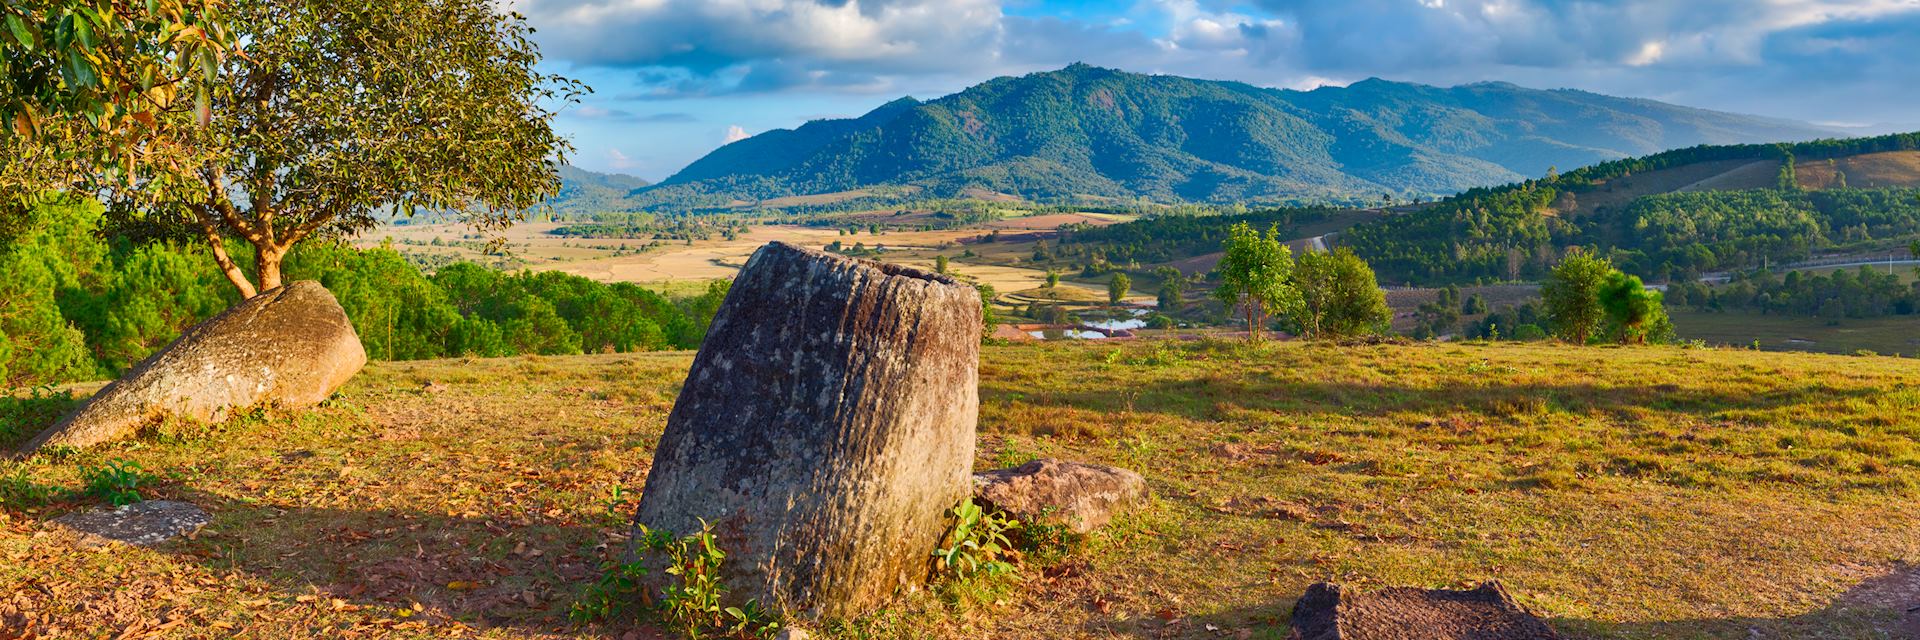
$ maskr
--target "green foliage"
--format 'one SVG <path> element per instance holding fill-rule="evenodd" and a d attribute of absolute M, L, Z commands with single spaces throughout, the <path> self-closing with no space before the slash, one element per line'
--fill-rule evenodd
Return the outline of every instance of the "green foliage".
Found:
<path fill-rule="evenodd" d="M 1060 281 L 1060 276 L 1058 272 L 1052 270 L 1046 271 L 1045 282 L 1046 288 L 1051 289 L 1057 288 Z"/>
<path fill-rule="evenodd" d="M 1698 282 L 1675 283 L 1669 287 L 1668 299 L 1671 304 L 1706 310 L 1751 310 L 1780 315 L 1824 318 L 1829 320 L 1870 318 L 1920 313 L 1920 285 L 1905 284 L 1898 275 L 1863 266 L 1852 270 L 1836 270 L 1827 274 L 1789 272 L 1783 277 L 1767 272 L 1739 275 L 1723 286 L 1711 286 Z"/>
<path fill-rule="evenodd" d="M 1300 310 L 1295 319 L 1301 334 L 1309 338 L 1340 338 L 1385 331 L 1392 318 L 1392 312 L 1370 266 L 1345 247 L 1333 252 L 1305 252 L 1296 259 L 1292 277 L 1302 299 Z"/>
<path fill-rule="evenodd" d="M 36 508 L 60 498 L 67 492 L 59 487 L 39 483 L 25 468 L 16 468 L 11 472 L 0 476 L 0 510 L 15 510 Z"/>
<path fill-rule="evenodd" d="M 936 272 L 940 274 L 947 274 L 949 270 L 949 260 L 947 256 L 943 255 L 938 255 L 936 258 Z"/>
<path fill-rule="evenodd" d="M 281 2 L 248 0 L 224 4 L 236 42 L 244 42 L 246 55 L 205 60 L 226 81 L 212 85 L 202 126 L 192 128 L 193 161 L 141 183 L 98 179 L 90 185 L 108 197 L 114 228 L 132 238 L 202 242 L 212 249 L 223 276 L 245 297 L 282 284 L 281 262 L 295 246 L 308 238 L 343 238 L 371 228 L 389 211 L 409 215 L 418 209 L 446 212 L 487 231 L 506 227 L 559 190 L 555 160 L 563 161 L 571 146 L 549 126 L 553 114 L 581 91 L 575 83 L 537 70 L 540 58 L 525 18 L 485 0 L 400 0 L 355 4 L 308 0 Z M 243 240 L 253 248 L 252 275 L 224 254 L 225 238 Z"/>
<path fill-rule="evenodd" d="M 1162 213 L 1121 224 L 1103 226 L 1073 225 L 1064 229 L 1056 253 L 1091 260 L 1095 257 L 1122 264 L 1167 262 L 1218 251 L 1234 224 L 1244 223 L 1256 229 L 1278 225 L 1286 236 L 1293 237 L 1301 225 L 1325 220 L 1338 210 L 1323 207 L 1270 209 L 1248 212 L 1241 210 L 1196 213 Z"/>
<path fill-rule="evenodd" d="M 105 175 L 128 184 L 151 184 L 154 176 L 180 170 L 193 153 L 193 147 L 179 143 L 195 134 L 194 127 L 208 117 L 207 97 L 220 83 L 218 61 L 227 56 L 235 41 L 220 10 L 225 3 L 208 0 L 148 0 L 144 2 L 87 2 L 75 0 L 11 0 L 0 4 L 0 100 L 0 186 L 0 244 L 24 230 L 30 210 L 41 202 L 43 194 L 83 187 L 90 175 Z"/>
<path fill-rule="evenodd" d="M 1489 312 L 1489 306 L 1484 296 L 1477 294 L 1473 294 L 1466 299 L 1461 311 L 1463 315 L 1477 315 L 1484 314 Z"/>
<path fill-rule="evenodd" d="M 38 386 L 23 393 L 0 394 L 0 450 L 9 450 L 26 438 L 52 425 L 74 405 L 74 399 L 71 390 L 57 390 L 50 386 Z"/>
<path fill-rule="evenodd" d="M 1154 270 L 1153 274 L 1160 279 L 1161 284 L 1156 297 L 1156 309 L 1163 314 L 1177 314 L 1184 308 L 1184 294 L 1186 282 L 1186 278 L 1179 270 L 1172 267 L 1159 267 Z"/>
<path fill-rule="evenodd" d="M 1562 196 L 1575 197 L 1599 188 L 1604 181 L 1697 163 L 1730 160 L 1782 160 L 1784 174 L 1792 172 L 1788 159 L 1826 159 L 1869 153 L 1920 149 L 1920 133 L 1840 140 L 1821 140 L 1790 145 L 1704 146 L 1594 165 L 1553 177 L 1492 188 L 1476 188 L 1416 212 L 1356 226 L 1339 237 L 1392 281 L 1462 282 L 1480 279 L 1513 280 L 1544 276 L 1557 251 L 1578 246 L 1594 247 L 1611 256 L 1620 269 L 1645 277 L 1683 279 L 1710 270 L 1732 270 L 1803 259 L 1817 251 L 1864 246 L 1868 240 L 1920 235 L 1920 189 L 1831 189 L 1807 192 L 1791 187 L 1770 190 L 1680 192 L 1648 195 L 1573 222 L 1549 214 L 1549 206 Z"/>
<path fill-rule="evenodd" d="M 1223 248 L 1223 256 L 1216 268 L 1219 274 L 1220 282 L 1213 295 L 1228 308 L 1244 307 L 1250 340 L 1258 340 L 1263 324 L 1259 319 L 1267 312 L 1285 315 L 1297 312 L 1302 304 L 1300 291 L 1291 284 L 1293 263 L 1290 250 L 1279 241 L 1277 227 L 1269 227 L 1263 236 L 1244 223 L 1232 226 Z"/>
<path fill-rule="evenodd" d="M 697 348 L 729 285 L 715 281 L 700 295 L 676 301 L 629 283 L 608 284 L 561 273 L 505 273 L 468 263 L 451 264 L 430 278 L 390 248 L 357 249 L 334 243 L 310 243 L 286 258 L 287 276 L 320 281 L 339 299 L 371 358 L 400 360 L 459 356 L 620 352 Z M 214 260 L 203 246 L 185 244 L 108 242 L 96 235 L 101 213 L 98 207 L 56 204 L 38 207 L 22 235 L 0 249 L 0 389 L 114 376 L 176 339 L 183 330 L 229 307 L 240 299 L 231 286 L 205 266 Z M 244 243 L 230 242 L 231 255 L 244 262 L 250 260 Z"/>
<path fill-rule="evenodd" d="M 710 524 L 703 522 L 701 531 L 678 538 L 670 532 L 636 524 L 638 534 L 634 541 L 642 558 L 633 562 L 607 564 L 600 579 L 585 590 L 568 615 L 578 623 L 638 616 L 653 619 L 693 640 L 717 634 L 733 639 L 769 638 L 782 627 L 778 614 L 750 600 L 738 606 L 724 605 L 727 589 L 720 576 L 720 568 L 727 555 L 717 544 Z M 659 584 L 659 593 L 651 593 L 646 578 L 649 564 L 657 563 L 665 577 Z"/>
<path fill-rule="evenodd" d="M 992 285 L 984 283 L 975 283 L 975 288 L 981 300 L 983 325 L 982 326 L 982 337 L 991 336 L 1001 321 L 998 310 L 994 304 L 994 300 L 997 296 L 997 291 Z"/>
<path fill-rule="evenodd" d="M 1108 299 L 1110 304 L 1114 305 L 1118 305 L 1123 298 L 1128 294 L 1131 287 L 1131 279 L 1124 273 L 1115 273 L 1110 280 L 1108 286 Z"/>
<path fill-rule="evenodd" d="M 157 478 L 143 472 L 138 464 L 130 461 L 110 460 L 99 466 L 84 466 L 79 469 L 83 484 L 83 493 L 101 499 L 116 507 L 138 503 L 144 500 L 138 489 L 144 485 L 151 484 Z"/>
<path fill-rule="evenodd" d="M 1674 336 L 1673 326 L 1663 307 L 1661 292 L 1646 289 L 1639 277 L 1613 271 L 1596 294 L 1607 318 L 1607 334 L 1622 343 L 1672 342 Z"/>
<path fill-rule="evenodd" d="M 1011 575 L 1017 568 L 1007 560 L 1015 550 L 1007 535 L 1021 526 L 1018 522 L 998 513 L 989 513 L 970 499 L 965 499 L 948 513 L 954 518 L 954 524 L 945 539 L 945 547 L 935 551 L 934 556 L 942 570 L 956 577 L 965 578 L 979 574 L 991 577 Z"/>
<path fill-rule="evenodd" d="M 1576 344 L 1585 344 L 1600 328 L 1607 315 L 1598 295 L 1615 271 L 1610 262 L 1581 251 L 1569 253 L 1566 259 L 1556 266 L 1543 286 L 1542 293 L 1546 314 L 1553 327 L 1554 333 L 1563 340 Z"/>

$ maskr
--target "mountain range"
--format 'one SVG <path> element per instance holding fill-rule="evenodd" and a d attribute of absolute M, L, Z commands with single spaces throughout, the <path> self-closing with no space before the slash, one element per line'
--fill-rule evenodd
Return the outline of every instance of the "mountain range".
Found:
<path fill-rule="evenodd" d="M 998 78 L 929 102 L 901 97 L 857 118 L 818 120 L 790 130 L 773 130 L 726 145 L 658 184 L 642 186 L 604 204 L 626 209 L 719 209 L 767 204 L 767 200 L 895 187 L 923 196 L 949 197 L 988 191 L 1047 201 L 1133 200 L 1264 203 L 1349 200 L 1442 195 L 1544 175 L 1548 172 L 1693 145 L 1791 141 L 1830 137 L 1836 133 L 1810 124 L 1569 90 L 1535 90 L 1497 81 L 1444 88 L 1376 79 L 1306 91 L 1265 88 L 1242 83 L 1134 73 L 1077 64 L 1061 70 Z M 579 186 L 579 193 L 607 199 L 618 186 L 599 181 Z"/>

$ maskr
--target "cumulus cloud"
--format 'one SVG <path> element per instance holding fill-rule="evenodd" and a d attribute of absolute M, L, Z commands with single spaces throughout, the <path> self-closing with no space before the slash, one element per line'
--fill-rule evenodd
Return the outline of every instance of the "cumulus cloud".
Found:
<path fill-rule="evenodd" d="M 726 132 L 722 145 L 728 144 L 749 138 L 750 136 L 743 127 L 736 125 L 731 125 Z"/>
<path fill-rule="evenodd" d="M 509 5 L 526 14 L 542 33 L 560 35 L 541 38 L 547 55 L 584 65 L 633 68 L 655 75 L 650 83 L 664 96 L 707 95 L 728 91 L 763 91 L 812 86 L 873 88 L 885 75 L 959 69 L 988 62 L 997 52 L 1004 19 L 999 0 L 512 0 Z"/>

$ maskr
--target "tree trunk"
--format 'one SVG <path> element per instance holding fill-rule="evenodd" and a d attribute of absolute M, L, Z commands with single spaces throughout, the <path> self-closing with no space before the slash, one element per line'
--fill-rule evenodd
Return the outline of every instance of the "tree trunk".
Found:
<path fill-rule="evenodd" d="M 225 247 L 224 240 L 214 229 L 211 225 L 203 225 L 206 237 L 212 254 L 223 275 L 237 288 L 243 299 L 250 299 L 256 296 L 258 291 L 248 279 L 243 270 L 232 260 Z"/>
<path fill-rule="evenodd" d="M 280 288 L 282 284 L 282 263 L 286 253 L 284 249 L 277 247 L 256 245 L 256 264 L 260 291 L 269 291 Z"/>
<path fill-rule="evenodd" d="M 842 617 L 867 613 L 901 590 L 915 588 L 930 578 L 932 555 L 949 529 L 947 512 L 969 496 L 978 402 L 978 349 L 983 310 L 976 291 L 950 277 L 907 267 L 857 260 L 778 242 L 760 248 L 744 267 L 719 310 L 675 403 L 647 479 L 635 522 L 684 536 L 709 523 L 726 557 L 720 571 L 734 602 L 750 600 L 797 615 Z"/>

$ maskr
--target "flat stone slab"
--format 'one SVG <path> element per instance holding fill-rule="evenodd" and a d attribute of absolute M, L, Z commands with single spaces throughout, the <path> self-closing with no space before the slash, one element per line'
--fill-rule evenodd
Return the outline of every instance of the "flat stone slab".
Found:
<path fill-rule="evenodd" d="M 1367 594 L 1344 591 L 1337 585 L 1322 582 L 1310 586 L 1293 608 L 1291 640 L 1561 640 L 1561 636 L 1544 622 L 1516 603 L 1497 582 L 1489 581 L 1472 590 L 1434 590 L 1398 587 Z"/>
<path fill-rule="evenodd" d="M 140 546 L 153 546 L 174 538 L 189 534 L 210 523 L 212 516 L 198 506 L 184 502 L 161 500 L 151 500 L 116 508 L 97 508 L 72 513 L 53 519 L 49 524 L 74 531 L 97 541 L 114 541 Z"/>

